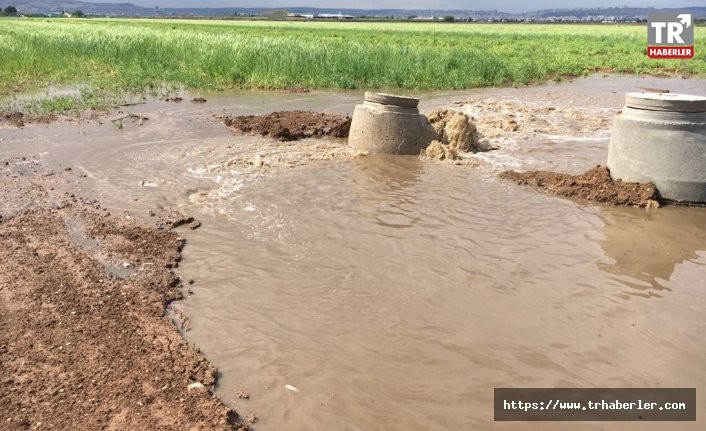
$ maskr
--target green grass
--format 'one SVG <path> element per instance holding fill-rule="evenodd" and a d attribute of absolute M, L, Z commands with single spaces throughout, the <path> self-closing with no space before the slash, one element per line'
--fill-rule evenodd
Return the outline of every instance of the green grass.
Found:
<path fill-rule="evenodd" d="M 695 58 L 690 60 L 651 60 L 645 55 L 646 33 L 644 25 L 575 25 L 295 22 L 118 19 L 0 19 L 0 94 L 7 100 L 25 92 L 63 85 L 82 84 L 88 88 L 70 98 L 84 107 L 98 107 L 101 102 L 125 93 L 153 92 L 165 85 L 182 86 L 192 89 L 255 88 L 274 89 L 292 87 L 352 89 L 361 88 L 456 89 L 514 84 L 527 84 L 565 76 L 578 76 L 600 71 L 643 74 L 678 75 L 706 74 L 706 55 L 698 45 Z M 698 27 L 695 39 L 704 40 L 706 29 Z M 71 103 L 65 100 L 52 109 L 59 110 L 70 107 Z"/>

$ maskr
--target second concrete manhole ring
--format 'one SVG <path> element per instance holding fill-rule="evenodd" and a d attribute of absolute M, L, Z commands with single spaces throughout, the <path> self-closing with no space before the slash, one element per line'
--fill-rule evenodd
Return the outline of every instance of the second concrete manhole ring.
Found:
<path fill-rule="evenodd" d="M 669 93 L 627 93 L 625 105 L 631 108 L 638 109 L 656 111 L 680 112 L 684 113 L 689 112 L 706 112 L 706 97 Z"/>

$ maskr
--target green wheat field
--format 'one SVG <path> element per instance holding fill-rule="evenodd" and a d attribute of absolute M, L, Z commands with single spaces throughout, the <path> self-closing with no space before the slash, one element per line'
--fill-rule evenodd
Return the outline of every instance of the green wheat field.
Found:
<path fill-rule="evenodd" d="M 706 75 L 706 54 L 697 43 L 706 37 L 706 27 L 696 27 L 696 56 L 690 60 L 651 60 L 645 55 L 646 25 L 574 24 L 570 25 L 317 22 L 290 22 L 136 19 L 38 19 L 0 18 L 0 100 L 10 100 L 21 94 L 69 85 L 81 85 L 78 94 L 60 95 L 43 102 L 45 111 L 63 111 L 79 105 L 94 106 L 126 93 L 145 94 L 160 88 L 214 89 L 247 88 L 277 89 L 290 88 L 369 89 L 382 88 L 427 89 L 460 89 L 476 87 L 527 84 L 595 73 L 622 73 L 668 75 Z"/>

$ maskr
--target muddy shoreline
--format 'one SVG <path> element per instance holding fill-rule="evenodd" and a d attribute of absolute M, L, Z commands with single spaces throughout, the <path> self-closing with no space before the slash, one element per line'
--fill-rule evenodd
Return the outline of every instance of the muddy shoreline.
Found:
<path fill-rule="evenodd" d="M 7 129 L 41 126 L 45 126 L 58 123 L 71 123 L 75 124 L 80 123 L 108 121 L 121 120 L 131 116 L 131 115 L 125 107 L 112 107 L 104 110 L 90 109 L 75 113 L 68 113 L 58 114 L 54 113 L 44 114 L 31 114 L 20 111 L 16 111 L 4 113 L 0 113 L 0 129 Z"/>
<path fill-rule="evenodd" d="M 246 430 L 253 419 L 244 419 L 213 395 L 218 370 L 193 346 L 183 339 L 166 313 L 167 305 L 181 297 L 181 280 L 173 273 L 185 242 L 172 228 L 186 220 L 170 214 L 143 219 L 127 213 L 113 213 L 94 200 L 77 195 L 81 176 L 66 168 L 45 169 L 36 159 L 25 157 L 2 160 L 0 164 L 0 258 L 4 265 L 0 277 L 0 359 L 4 389 L 0 394 L 0 422 L 5 430 L 44 429 L 193 429 Z"/>

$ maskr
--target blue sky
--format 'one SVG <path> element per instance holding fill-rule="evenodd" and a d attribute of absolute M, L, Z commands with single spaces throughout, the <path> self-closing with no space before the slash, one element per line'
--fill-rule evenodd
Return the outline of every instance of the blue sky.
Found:
<path fill-rule="evenodd" d="M 370 9 L 391 8 L 414 9 L 444 9 L 453 8 L 483 10 L 496 9 L 500 11 L 517 12 L 550 8 L 602 7 L 629 6 L 672 7 L 689 6 L 706 6 L 706 0 L 639 0 L 635 1 L 627 0 L 535 0 L 531 1 L 513 0 L 482 1 L 474 0 L 350 0 L 345 1 L 319 0 L 269 0 L 259 1 L 237 0 L 94 0 L 88 0 L 102 3 L 117 2 L 129 2 L 143 6 L 178 7 L 267 7 L 290 6 L 305 6 L 339 8 L 363 8 Z"/>

